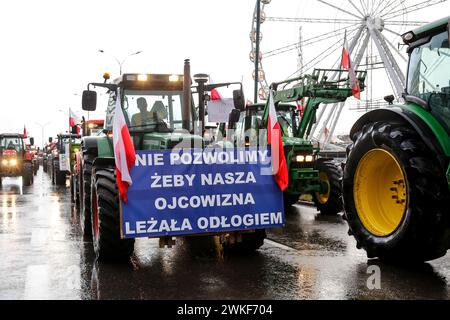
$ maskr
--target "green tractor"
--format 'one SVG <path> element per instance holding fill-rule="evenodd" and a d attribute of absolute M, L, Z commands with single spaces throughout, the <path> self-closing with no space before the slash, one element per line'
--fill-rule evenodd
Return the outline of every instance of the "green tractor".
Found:
<path fill-rule="evenodd" d="M 361 117 L 351 129 L 350 136 L 353 142 L 347 149 L 348 157 L 344 168 L 343 191 L 345 214 L 349 227 L 349 234 L 354 236 L 357 242 L 357 247 L 365 249 L 369 258 L 378 258 L 389 261 L 412 262 L 421 262 L 438 258 L 445 255 L 450 243 L 450 165 L 450 65 L 449 26 L 450 18 L 445 18 L 404 34 L 403 39 L 408 48 L 409 58 L 409 67 L 404 100 L 405 104 L 394 105 L 390 108 L 374 110 Z"/>
<path fill-rule="evenodd" d="M 97 93 L 89 87 L 107 88 L 109 97 L 106 113 L 105 128 L 102 135 L 83 137 L 81 144 L 81 199 L 80 222 L 84 237 L 92 240 L 95 253 L 100 260 L 119 260 L 129 258 L 133 252 L 135 238 L 121 239 L 120 205 L 116 179 L 115 161 L 111 132 L 114 113 L 117 99 L 121 99 L 121 105 L 136 150 L 157 150 L 187 148 L 204 148 L 205 91 L 211 89 L 206 83 L 206 75 L 193 76 L 198 85 L 196 89 L 200 101 L 198 108 L 194 106 L 191 87 L 190 64 L 186 59 L 183 75 L 157 74 L 124 74 L 110 83 L 109 75 L 105 74 L 103 83 L 90 83 L 87 90 L 83 92 L 83 110 L 92 111 L 96 110 Z M 245 247 L 250 250 L 255 250 L 261 246 L 266 235 L 264 230 L 242 230 L 225 234 L 212 234 L 206 235 L 219 238 L 223 246 Z M 160 246 L 173 245 L 171 237 L 161 237 Z M 242 91 L 235 93 L 235 103 L 245 103 Z M 192 234 L 187 237 L 195 240 L 198 235 Z"/>
<path fill-rule="evenodd" d="M 343 211 L 341 185 L 342 171 L 338 162 L 331 158 L 321 157 L 319 143 L 315 143 L 308 137 L 316 120 L 316 112 L 320 104 L 327 104 L 345 102 L 352 94 L 346 71 L 336 70 L 317 69 L 310 75 L 304 75 L 300 77 L 273 84 L 271 88 L 274 92 L 274 101 L 278 119 L 282 132 L 282 137 L 289 176 L 289 185 L 284 194 L 285 207 L 287 208 L 298 202 L 301 196 L 310 195 L 318 210 L 325 215 L 332 215 Z M 266 130 L 268 118 L 268 103 L 251 105 L 242 110 L 235 110 L 230 114 L 229 129 L 234 130 L 234 137 L 227 141 L 233 141 L 236 146 L 256 146 L 261 135 L 260 130 Z M 357 75 L 362 91 L 364 87 L 366 72 L 358 70 Z M 305 104 L 301 113 L 298 108 L 298 104 Z M 222 135 L 226 134 L 222 123 L 221 127 Z"/>
<path fill-rule="evenodd" d="M 67 177 L 69 175 L 72 181 L 75 165 L 75 154 L 79 151 L 80 147 L 80 140 L 81 136 L 76 134 L 71 134 L 68 133 L 64 134 L 58 134 L 57 139 L 56 147 L 51 151 L 50 157 L 47 161 L 49 169 L 50 177 L 53 184 L 60 186 L 65 186 Z M 73 193 L 71 187 L 71 194 L 73 200 Z"/>

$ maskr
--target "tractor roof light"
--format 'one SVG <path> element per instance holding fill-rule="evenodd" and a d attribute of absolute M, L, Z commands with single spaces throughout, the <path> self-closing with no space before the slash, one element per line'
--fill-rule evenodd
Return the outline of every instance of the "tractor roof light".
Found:
<path fill-rule="evenodd" d="M 110 74 L 107 72 L 106 71 L 103 75 L 103 80 L 104 78 L 105 84 L 110 78 Z"/>
<path fill-rule="evenodd" d="M 402 36 L 402 38 L 405 43 L 405 44 L 409 44 L 414 38 L 415 36 L 413 32 L 411 31 L 406 33 Z"/>
<path fill-rule="evenodd" d="M 93 123 L 89 123 L 88 126 L 89 130 L 90 129 L 94 128 L 94 124 Z"/>
<path fill-rule="evenodd" d="M 147 74 L 140 74 L 137 76 L 137 80 L 140 81 L 147 81 L 148 79 L 148 78 Z"/>
<path fill-rule="evenodd" d="M 180 81 L 180 77 L 177 75 L 170 75 L 169 78 L 169 82 L 176 82 Z"/>

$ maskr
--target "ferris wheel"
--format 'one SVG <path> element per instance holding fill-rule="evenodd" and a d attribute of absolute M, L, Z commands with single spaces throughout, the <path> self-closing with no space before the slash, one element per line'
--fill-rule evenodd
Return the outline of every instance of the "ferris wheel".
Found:
<path fill-rule="evenodd" d="M 408 18 L 411 13 L 416 12 L 415 16 L 422 17 L 421 11 L 448 1 L 446 0 L 319 0 L 258 0 L 252 18 L 250 37 L 251 49 L 249 58 L 255 67 L 252 76 L 255 83 L 255 96 L 262 100 L 267 99 L 269 83 L 310 72 L 316 67 L 327 68 L 340 68 L 341 52 L 345 34 L 348 41 L 353 64 L 359 69 L 366 70 L 368 74 L 366 82 L 367 87 L 360 101 L 347 103 L 349 110 L 366 111 L 386 105 L 383 99 L 387 91 L 394 95 L 397 101 L 401 99 L 405 87 L 406 53 L 402 49 L 400 35 L 409 29 L 422 25 L 429 21 L 413 21 Z M 311 134 L 329 143 L 345 104 L 340 104 L 332 107 L 320 108 L 317 115 L 317 122 Z M 324 137 L 325 132 L 329 133 Z"/>

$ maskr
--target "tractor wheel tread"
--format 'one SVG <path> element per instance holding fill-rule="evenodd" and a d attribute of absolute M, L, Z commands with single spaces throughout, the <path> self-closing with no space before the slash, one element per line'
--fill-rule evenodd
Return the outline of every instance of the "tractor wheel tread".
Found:
<path fill-rule="evenodd" d="M 343 180 L 345 216 L 358 246 L 365 249 L 369 258 L 378 257 L 383 260 L 394 262 L 402 261 L 421 262 L 438 258 L 444 255 L 449 246 L 448 231 L 450 218 L 446 203 L 450 202 L 450 197 L 444 174 L 445 170 L 440 170 L 441 167 L 432 151 L 428 148 L 417 132 L 403 122 L 377 122 L 366 125 L 352 136 L 353 143 L 347 150 L 347 158 Z M 404 220 L 393 234 L 384 237 L 377 237 L 366 230 L 360 220 L 355 205 L 353 193 L 353 184 L 355 172 L 360 159 L 369 151 L 378 148 L 384 149 L 394 154 L 402 165 L 409 188 L 409 197 L 408 206 Z"/>
<path fill-rule="evenodd" d="M 92 195 L 96 195 L 96 199 L 92 198 L 91 201 L 97 201 L 98 215 L 98 224 L 99 228 L 98 238 L 94 240 L 94 249 L 99 260 L 106 261 L 114 261 L 125 260 L 129 258 L 133 252 L 134 248 L 134 239 L 121 239 L 120 234 L 120 224 L 119 201 L 117 185 L 110 182 L 115 180 L 115 171 L 113 168 L 97 167 L 94 166 L 91 189 L 93 190 Z"/>

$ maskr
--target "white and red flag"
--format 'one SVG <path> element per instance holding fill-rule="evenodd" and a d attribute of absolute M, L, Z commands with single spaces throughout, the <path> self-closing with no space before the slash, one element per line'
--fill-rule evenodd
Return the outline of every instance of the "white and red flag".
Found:
<path fill-rule="evenodd" d="M 341 65 L 345 70 L 348 70 L 349 76 L 350 85 L 352 89 L 352 93 L 354 97 L 360 100 L 360 94 L 361 92 L 359 82 L 356 76 L 356 73 L 354 67 L 352 63 L 348 46 L 347 37 L 345 31 L 344 40 L 344 44 L 342 52 Z"/>
<path fill-rule="evenodd" d="M 272 90 L 270 90 L 269 99 L 268 104 L 269 104 L 268 127 L 268 143 L 270 144 L 271 148 L 272 163 L 274 178 L 275 181 L 278 185 L 281 191 L 283 191 L 287 188 L 289 183 L 289 179 L 286 161 L 284 151 L 282 139 L 281 129 L 279 124 L 275 107 L 274 102 Z"/>
<path fill-rule="evenodd" d="M 120 198 L 124 203 L 128 203 L 127 193 L 128 187 L 132 185 L 132 180 L 130 174 L 131 168 L 135 162 L 136 157 L 133 143 L 122 111 L 119 91 L 117 92 L 115 112 L 113 120 L 113 141 L 116 170 L 116 175 Z"/>
<path fill-rule="evenodd" d="M 26 139 L 27 137 L 27 132 L 26 127 L 24 124 L 23 137 L 24 138 Z"/>
<path fill-rule="evenodd" d="M 210 95 L 211 99 L 208 103 L 208 122 L 214 122 L 223 123 L 228 122 L 228 117 L 230 113 L 234 107 L 234 103 L 232 98 L 224 98 L 217 88 L 211 89 Z"/>
<path fill-rule="evenodd" d="M 217 88 L 215 88 L 211 90 L 211 99 L 212 101 L 223 100 L 223 98 L 221 94 L 219 92 Z"/>
<path fill-rule="evenodd" d="M 69 126 L 72 127 L 73 127 L 81 123 L 81 119 L 75 112 L 74 113 L 70 107 L 69 110 Z"/>

